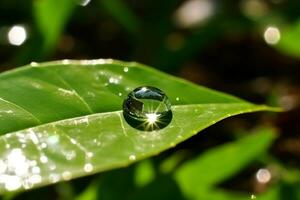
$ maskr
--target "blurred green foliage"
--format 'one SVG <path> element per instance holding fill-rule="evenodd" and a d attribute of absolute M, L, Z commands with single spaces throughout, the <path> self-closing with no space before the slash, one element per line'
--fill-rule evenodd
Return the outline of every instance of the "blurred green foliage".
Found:
<path fill-rule="evenodd" d="M 114 0 L 70 1 L 43 0 L 29 1 L 2 0 L 0 4 L 0 41 L 1 71 L 20 64 L 51 59 L 72 58 L 76 59 L 108 57 L 142 62 L 201 84 L 231 93 L 258 103 L 269 101 L 282 106 L 289 111 L 276 117 L 272 114 L 256 115 L 248 120 L 234 118 L 209 129 L 181 145 L 161 155 L 128 168 L 89 177 L 4 198 L 7 199 L 78 199 L 82 200 L 97 199 L 186 199 L 214 199 L 218 200 L 235 199 L 251 199 L 251 195 L 255 195 L 257 199 L 271 200 L 282 199 L 295 200 L 300 198 L 299 190 L 300 182 L 299 112 L 300 36 L 299 26 L 300 14 L 300 2 L 296 0 L 214 0 L 210 1 L 200 0 L 191 7 L 199 8 L 194 12 L 198 19 L 197 23 L 188 25 L 181 20 L 193 11 L 181 15 L 177 13 L 189 1 L 173 0 L 158 1 Z M 10 28 L 18 24 L 25 26 L 27 33 L 26 41 L 20 46 L 12 46 L 7 39 Z M 265 183 L 259 182 L 256 176 L 260 169 L 267 169 L 271 174 L 271 179 Z M 191 185 L 190 192 L 182 186 L 189 177 L 193 178 L 199 186 L 205 186 L 202 191 Z M 244 136 L 251 133 L 239 130 L 250 130 L 258 125 L 271 126 L 273 129 L 261 129 L 259 135 Z M 187 176 L 180 175 L 188 166 L 199 173 Z M 197 13 L 209 13 L 201 18 Z M 277 138 L 274 137 L 274 127 L 277 131 Z M 220 145 L 230 140 L 230 144 Z"/>

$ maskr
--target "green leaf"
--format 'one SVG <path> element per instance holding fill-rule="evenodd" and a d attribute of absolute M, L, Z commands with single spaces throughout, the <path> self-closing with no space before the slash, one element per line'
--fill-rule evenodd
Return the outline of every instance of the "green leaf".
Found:
<path fill-rule="evenodd" d="M 197 199 L 214 199 L 213 196 L 216 196 L 224 194 L 226 197 L 225 193 L 218 193 L 212 192 L 213 187 L 240 171 L 242 169 L 253 160 L 265 153 L 275 138 L 274 129 L 264 128 L 257 131 L 257 134 L 253 134 L 245 137 L 235 142 L 229 143 L 215 148 L 206 152 L 202 155 L 195 159 L 186 163 L 175 172 L 175 177 L 181 189 L 186 196 Z"/>
<path fill-rule="evenodd" d="M 263 105 L 252 104 L 238 98 L 202 87 L 133 62 L 129 63 L 118 61 L 100 59 L 96 60 L 71 61 L 67 60 L 38 64 L 37 63 L 0 74 L 0 134 L 6 134 L 0 137 L 0 193 L 10 190 L 22 190 L 53 183 L 128 165 L 141 159 L 155 155 L 183 141 L 216 122 L 236 114 L 273 109 Z M 132 128 L 123 118 L 121 107 L 123 100 L 129 91 L 141 85 L 151 85 L 159 88 L 166 92 L 172 103 L 173 118 L 170 124 L 165 128 L 157 131 L 145 132 Z"/>
<path fill-rule="evenodd" d="M 34 6 L 33 8 L 34 12 L 34 16 L 37 27 L 43 38 L 43 47 L 41 51 L 44 53 L 51 51 L 55 46 L 61 33 L 75 6 L 76 5 L 74 0 L 62 0 L 64 1 L 56 0 L 39 0 L 34 2 Z"/>
<path fill-rule="evenodd" d="M 101 0 L 99 2 L 101 6 L 101 7 L 105 8 L 110 15 L 121 25 L 125 28 L 128 32 L 136 34 L 139 32 L 140 22 L 138 18 L 135 14 L 127 5 L 124 1 L 120 0 Z"/>
<path fill-rule="evenodd" d="M 300 20 L 297 20 L 295 23 L 282 28 L 281 31 L 281 37 L 278 44 L 275 47 L 281 52 L 287 55 L 292 56 L 298 58 L 300 57 L 300 41 L 299 37 L 300 33 Z"/>

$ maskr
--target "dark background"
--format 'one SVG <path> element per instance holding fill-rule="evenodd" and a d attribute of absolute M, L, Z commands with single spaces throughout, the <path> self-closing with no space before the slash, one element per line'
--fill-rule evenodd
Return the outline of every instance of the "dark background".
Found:
<path fill-rule="evenodd" d="M 231 118 L 206 130 L 175 148 L 153 158 L 152 162 L 156 163 L 182 149 L 189 151 L 188 159 L 205 151 L 235 139 L 240 130 L 249 131 L 259 126 L 275 128 L 278 136 L 267 155 L 272 158 L 262 162 L 256 161 L 219 186 L 223 189 L 249 193 L 260 194 L 278 186 L 281 192 L 277 199 L 289 200 L 300 199 L 299 189 L 300 183 L 300 138 L 299 133 L 300 103 L 300 1 L 296 0 L 132 0 L 93 0 L 89 1 L 53 0 L 18 1 L 14 0 L 0 0 L 0 72 L 33 62 L 64 59 L 80 59 L 111 58 L 129 61 L 136 61 L 205 86 L 232 94 L 253 102 L 279 106 L 283 107 L 287 112 L 277 114 L 269 113 L 259 113 Z M 117 176 L 129 180 L 133 166 L 127 169 L 119 170 L 40 189 L 17 195 L 15 199 L 73 199 L 79 194 L 92 182 L 100 176 L 103 180 L 99 185 L 108 182 L 105 178 Z M 294 172 L 290 175 L 293 181 L 281 178 L 262 184 L 252 179 L 260 168 L 268 168 L 275 164 Z M 155 184 L 165 188 L 169 180 L 162 180 Z M 103 199 L 123 199 L 115 196 L 108 197 L 104 195 Z M 115 193 L 113 183 L 111 187 L 105 191 Z M 124 193 L 130 193 L 136 189 L 128 187 Z M 26 37 L 21 35 L 25 29 Z M 172 199 L 168 196 L 161 199 Z"/>

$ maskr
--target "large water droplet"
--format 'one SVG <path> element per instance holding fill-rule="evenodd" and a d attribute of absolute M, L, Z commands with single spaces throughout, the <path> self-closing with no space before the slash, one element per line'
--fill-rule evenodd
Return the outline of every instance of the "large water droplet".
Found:
<path fill-rule="evenodd" d="M 139 87 L 130 92 L 126 99 L 124 100 L 123 105 L 123 113 L 124 117 L 128 124 L 137 129 L 147 131 L 151 131 L 161 129 L 167 126 L 171 122 L 172 118 L 171 104 L 168 98 L 164 92 L 157 88 L 149 86 L 145 86 L 143 87 Z"/>

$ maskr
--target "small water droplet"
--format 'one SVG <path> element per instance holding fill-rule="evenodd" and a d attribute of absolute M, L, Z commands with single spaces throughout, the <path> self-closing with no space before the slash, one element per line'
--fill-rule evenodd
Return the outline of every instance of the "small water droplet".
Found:
<path fill-rule="evenodd" d="M 1 177 L 5 184 L 5 189 L 7 189 L 9 191 L 13 191 L 18 189 L 22 186 L 21 179 L 19 176 L 14 176 L 6 175 L 2 175 L 5 177 Z"/>
<path fill-rule="evenodd" d="M 33 175 L 29 177 L 29 182 L 33 183 L 31 184 L 36 184 L 41 182 L 42 181 L 42 177 L 40 175 L 36 174 Z"/>
<path fill-rule="evenodd" d="M 90 163 L 86 163 L 84 166 L 84 171 L 87 172 L 91 172 L 93 169 L 93 165 Z"/>
<path fill-rule="evenodd" d="M 45 156 L 41 156 L 40 159 L 41 163 L 47 163 L 48 162 L 48 158 Z"/>
<path fill-rule="evenodd" d="M 139 87 L 130 92 L 126 99 L 124 100 L 123 105 L 123 113 L 124 117 L 128 124 L 137 129 L 147 131 L 151 131 L 161 129 L 167 126 L 171 122 L 172 118 L 171 104 L 168 98 L 164 92 L 157 88 L 149 86 L 145 86 L 143 87 Z"/>
<path fill-rule="evenodd" d="M 124 67 L 123 71 L 126 72 L 130 71 L 129 70 L 129 68 L 128 67 Z"/>
<path fill-rule="evenodd" d="M 75 158 L 76 156 L 76 152 L 74 151 L 69 151 L 71 152 L 67 152 L 65 155 L 65 156 L 67 160 L 71 160 Z"/>
<path fill-rule="evenodd" d="M 31 170 L 33 174 L 40 174 L 40 168 L 36 166 L 34 166 L 34 168 L 33 166 Z"/>
<path fill-rule="evenodd" d="M 87 152 L 86 156 L 90 158 L 94 156 L 94 153 L 92 152 Z"/>
<path fill-rule="evenodd" d="M 70 64 L 70 60 L 66 59 L 65 58 L 62 62 L 62 64 L 66 65 L 69 64 Z"/>
<path fill-rule="evenodd" d="M 31 62 L 30 65 L 34 67 L 34 66 L 38 66 L 38 63 L 34 62 Z"/>
<path fill-rule="evenodd" d="M 63 172 L 62 175 L 63 180 L 65 180 L 66 181 L 71 179 L 72 177 L 72 176 L 71 172 L 67 171 Z"/>
<path fill-rule="evenodd" d="M 42 143 L 41 146 L 41 148 L 44 148 L 42 149 L 47 148 L 47 144 L 46 143 Z"/>
<path fill-rule="evenodd" d="M 134 155 L 130 155 L 129 158 L 129 160 L 133 161 L 136 160 L 136 156 Z"/>
<path fill-rule="evenodd" d="M 178 97 L 176 97 L 176 101 L 179 101 L 181 99 Z"/>
<path fill-rule="evenodd" d="M 49 180 L 51 183 L 55 183 L 59 181 L 60 179 L 60 175 L 56 174 L 50 174 L 49 176 Z"/>
<path fill-rule="evenodd" d="M 114 78 L 112 77 L 110 78 L 109 79 L 109 83 L 114 84 L 118 84 L 119 83 L 119 79 L 118 78 Z"/>

